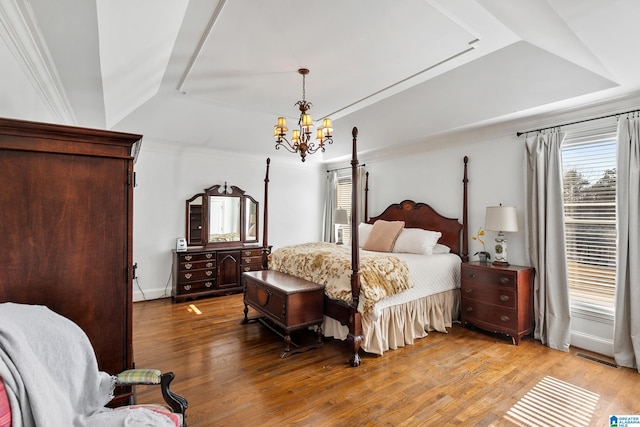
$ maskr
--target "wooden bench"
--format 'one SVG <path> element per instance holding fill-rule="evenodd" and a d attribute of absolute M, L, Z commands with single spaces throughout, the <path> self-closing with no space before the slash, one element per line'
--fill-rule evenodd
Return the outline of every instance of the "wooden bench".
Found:
<path fill-rule="evenodd" d="M 260 270 L 262 271 L 245 272 L 241 275 L 244 288 L 244 315 L 243 324 L 256 320 L 284 338 L 285 344 L 281 357 L 319 347 L 323 345 L 321 324 L 323 319 L 324 286 L 273 270 Z M 317 339 L 315 343 L 303 346 L 299 346 L 291 341 L 291 331 L 310 327 L 317 326 Z M 260 313 L 260 317 L 248 318 L 248 305 Z"/>

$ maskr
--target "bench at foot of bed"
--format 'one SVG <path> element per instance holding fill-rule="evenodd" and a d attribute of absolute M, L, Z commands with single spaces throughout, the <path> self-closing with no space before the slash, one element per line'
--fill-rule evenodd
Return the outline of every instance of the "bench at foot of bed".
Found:
<path fill-rule="evenodd" d="M 262 271 L 244 272 L 242 278 L 244 289 L 244 318 L 242 322 L 244 324 L 257 320 L 284 338 L 285 346 L 281 356 L 283 358 L 296 353 L 319 347 L 323 344 L 322 335 L 324 286 L 273 270 L 260 270 Z M 312 344 L 300 346 L 291 341 L 291 332 L 317 325 L 317 341 Z M 248 318 L 248 309 L 249 305 L 262 315 L 254 318 Z"/>

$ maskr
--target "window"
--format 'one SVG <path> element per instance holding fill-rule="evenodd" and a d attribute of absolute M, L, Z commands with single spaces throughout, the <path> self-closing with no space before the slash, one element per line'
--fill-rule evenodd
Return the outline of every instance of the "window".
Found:
<path fill-rule="evenodd" d="M 336 205 L 337 209 L 343 209 L 347 210 L 349 218 L 349 224 L 351 224 L 351 199 L 352 183 L 351 176 L 344 176 L 338 178 L 336 193 L 337 200 L 336 201 Z M 343 240 L 344 244 L 350 244 L 351 228 L 349 225 L 342 225 L 343 235 Z"/>
<path fill-rule="evenodd" d="M 616 265 L 616 131 L 615 123 L 580 130 L 568 133 L 562 145 L 563 183 L 565 237 L 570 295 L 571 301 L 614 308 Z"/>

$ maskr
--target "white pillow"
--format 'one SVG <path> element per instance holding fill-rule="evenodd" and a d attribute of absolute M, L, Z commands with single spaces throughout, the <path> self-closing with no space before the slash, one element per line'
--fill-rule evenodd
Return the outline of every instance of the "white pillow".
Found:
<path fill-rule="evenodd" d="M 432 253 L 435 254 L 444 254 L 449 253 L 451 252 L 451 248 L 445 245 L 437 243 L 433 249 Z"/>
<path fill-rule="evenodd" d="M 373 227 L 373 224 L 364 223 L 360 223 L 358 228 L 359 238 L 359 247 L 361 247 L 362 248 L 368 237 Z"/>
<path fill-rule="evenodd" d="M 392 252 L 399 253 L 409 253 L 430 255 L 442 234 L 439 232 L 414 228 L 404 228 L 396 240 Z"/>

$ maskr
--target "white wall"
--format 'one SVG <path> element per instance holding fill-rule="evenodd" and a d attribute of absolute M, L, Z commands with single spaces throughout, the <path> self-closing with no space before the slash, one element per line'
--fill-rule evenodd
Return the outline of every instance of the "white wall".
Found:
<path fill-rule="evenodd" d="M 516 206 L 520 231 L 524 229 L 524 177 L 523 173 L 524 157 L 524 143 L 513 134 L 496 136 L 483 140 L 462 135 L 454 142 L 443 142 L 426 152 L 413 152 L 407 156 L 385 160 L 364 161 L 369 172 L 369 216 L 376 216 L 391 203 L 396 203 L 406 199 L 428 203 L 442 215 L 462 220 L 463 178 L 463 158 L 468 155 L 469 255 L 483 249 L 480 244 L 469 237 L 483 227 L 486 207 L 500 204 Z M 524 249 L 524 232 L 506 233 L 508 241 L 508 259 L 511 264 L 529 265 Z M 485 242 L 487 251 L 494 255 L 493 244 L 497 232 L 486 231 Z M 471 256 L 472 261 L 479 258 Z"/>
<path fill-rule="evenodd" d="M 134 190 L 134 261 L 138 267 L 133 290 L 135 301 L 165 297 L 171 295 L 171 254 L 176 244 L 176 238 L 185 236 L 185 200 L 215 184 L 235 185 L 257 200 L 260 206 L 260 242 L 262 243 L 264 196 L 264 181 L 266 169 L 266 158 L 194 148 L 186 148 L 150 140 L 143 139 L 142 148 L 134 169 L 136 173 L 136 186 Z M 308 241 L 321 240 L 320 226 L 322 218 L 322 188 L 325 172 L 316 165 L 302 164 L 293 154 L 290 160 L 284 161 L 272 158 L 270 170 L 269 195 L 269 244 L 275 247 Z"/>

